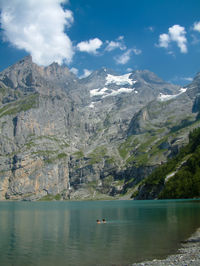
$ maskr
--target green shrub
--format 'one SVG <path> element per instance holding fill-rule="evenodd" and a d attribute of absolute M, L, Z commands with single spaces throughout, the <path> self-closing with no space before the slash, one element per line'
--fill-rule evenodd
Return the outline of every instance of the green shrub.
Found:
<path fill-rule="evenodd" d="M 78 159 L 80 159 L 84 157 L 84 154 L 82 150 L 81 150 L 79 151 L 78 151 L 72 154 Z"/>
<path fill-rule="evenodd" d="M 40 201 L 48 201 L 59 200 L 57 201 L 61 200 L 62 196 L 59 194 L 54 195 L 48 194 L 47 195 L 41 198 Z"/>

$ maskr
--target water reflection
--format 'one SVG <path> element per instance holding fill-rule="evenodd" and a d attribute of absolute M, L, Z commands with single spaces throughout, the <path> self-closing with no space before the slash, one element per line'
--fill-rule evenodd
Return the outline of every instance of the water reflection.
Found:
<path fill-rule="evenodd" d="M 0 202 L 0 265 L 13 265 L 17 266 L 30 265 L 99 265 L 125 265 L 146 259 L 166 256 L 167 254 L 175 252 L 181 241 L 189 237 L 200 225 L 200 205 L 198 201 L 144 201 L 140 202 L 130 201 L 117 201 L 111 202 L 37 202 L 33 203 L 21 202 Z M 106 218 L 107 224 L 97 224 L 95 220 Z"/>

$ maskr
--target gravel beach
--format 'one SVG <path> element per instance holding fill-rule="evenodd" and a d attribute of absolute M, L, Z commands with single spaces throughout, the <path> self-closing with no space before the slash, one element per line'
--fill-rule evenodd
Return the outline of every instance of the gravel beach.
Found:
<path fill-rule="evenodd" d="M 140 263 L 135 263 L 131 265 L 133 266 L 135 265 L 140 266 L 153 265 L 160 266 L 165 265 L 169 266 L 172 265 L 191 266 L 199 266 L 200 264 L 200 227 L 188 240 L 183 243 L 182 242 L 182 246 L 183 247 L 178 250 L 177 254 L 168 256 L 166 259 L 162 260 L 158 260 L 156 259 L 152 261 L 148 261 Z"/>

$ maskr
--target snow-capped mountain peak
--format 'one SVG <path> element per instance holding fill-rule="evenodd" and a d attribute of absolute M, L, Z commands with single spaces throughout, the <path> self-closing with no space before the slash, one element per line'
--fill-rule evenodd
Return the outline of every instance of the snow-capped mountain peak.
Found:
<path fill-rule="evenodd" d="M 137 81 L 129 77 L 133 74 L 131 73 L 130 73 L 122 75 L 116 75 L 108 73 L 107 72 L 102 83 L 99 83 L 99 86 L 95 88 L 96 87 L 91 88 L 90 91 L 90 97 L 97 97 L 102 99 L 107 97 L 110 96 L 114 96 L 118 95 L 122 93 L 130 93 L 134 91 L 135 89 L 133 86 Z"/>

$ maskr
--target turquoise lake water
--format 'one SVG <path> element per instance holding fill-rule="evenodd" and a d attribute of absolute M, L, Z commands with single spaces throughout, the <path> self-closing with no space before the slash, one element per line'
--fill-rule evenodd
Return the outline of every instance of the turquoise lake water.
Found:
<path fill-rule="evenodd" d="M 0 265 L 24 266 L 31 265 L 51 266 L 76 265 L 131 265 L 131 263 L 158 258 L 163 258 L 170 254 L 175 253 L 180 246 L 180 242 L 188 238 L 200 225 L 200 201 L 191 201 L 185 200 L 183 201 L 101 201 L 67 202 L 0 202 Z M 95 220 L 104 218 L 107 220 L 107 224 L 97 224 Z"/>

